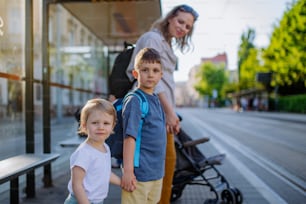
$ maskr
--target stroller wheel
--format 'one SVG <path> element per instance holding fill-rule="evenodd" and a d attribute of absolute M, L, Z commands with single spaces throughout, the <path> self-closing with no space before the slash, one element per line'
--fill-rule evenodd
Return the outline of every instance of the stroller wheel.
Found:
<path fill-rule="evenodd" d="M 243 202 L 243 196 L 239 189 L 234 187 L 235 188 L 231 188 L 231 189 L 234 193 L 236 199 L 236 203 L 238 204 L 242 204 Z"/>
<path fill-rule="evenodd" d="M 221 199 L 227 204 L 236 204 L 236 197 L 233 190 L 231 189 L 224 189 L 221 193 Z"/>
<path fill-rule="evenodd" d="M 217 204 L 217 199 L 206 199 L 204 203 L 205 204 Z"/>
<path fill-rule="evenodd" d="M 170 201 L 173 202 L 180 198 L 181 197 L 183 188 L 180 188 L 180 186 L 174 186 L 173 188 L 172 186 L 171 199 Z"/>

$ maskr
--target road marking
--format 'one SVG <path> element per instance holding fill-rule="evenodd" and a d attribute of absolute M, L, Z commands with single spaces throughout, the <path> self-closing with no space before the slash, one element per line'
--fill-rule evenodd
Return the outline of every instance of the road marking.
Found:
<path fill-rule="evenodd" d="M 287 202 L 274 191 L 264 182 L 246 166 L 241 162 L 232 154 L 227 150 L 227 148 L 220 144 L 218 141 L 214 140 L 212 144 L 214 145 L 219 152 L 224 152 L 230 157 L 230 161 L 234 164 L 234 166 L 253 186 L 255 186 L 259 193 L 270 203 L 286 204 Z M 235 149 L 247 157 L 255 162 L 259 165 L 263 167 L 263 165 L 257 161 L 250 155 L 250 151 L 246 151 L 247 148 L 236 140 L 231 138 L 223 133 L 219 131 L 214 128 L 210 127 L 210 125 L 205 123 L 198 118 L 190 117 L 190 119 L 194 119 L 197 124 L 203 128 L 213 133 L 216 137 Z M 266 168 L 269 172 L 274 173 L 271 169 Z M 282 179 L 284 179 L 278 175 L 275 175 Z"/>

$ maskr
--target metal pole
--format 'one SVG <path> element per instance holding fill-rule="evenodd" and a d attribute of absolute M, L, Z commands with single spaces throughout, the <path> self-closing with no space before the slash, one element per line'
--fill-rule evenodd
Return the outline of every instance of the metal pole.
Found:
<path fill-rule="evenodd" d="M 62 24 L 61 11 L 59 6 L 57 4 L 56 11 L 56 23 L 57 27 L 56 32 L 56 79 L 58 80 L 57 83 L 62 84 L 63 82 L 63 72 L 61 60 L 61 54 L 60 50 L 61 44 L 61 32 Z M 62 101 L 63 96 L 62 89 L 58 87 L 56 90 L 56 102 L 57 100 L 56 108 L 57 122 L 60 123 L 61 123 L 62 119 L 63 105 Z"/>
<path fill-rule="evenodd" d="M 33 49 L 34 51 L 33 42 L 33 34 L 34 36 L 33 27 L 33 4 L 32 0 L 25 1 L 25 25 L 26 23 L 25 30 L 25 110 L 26 118 L 25 122 L 26 138 L 26 153 L 35 153 L 34 120 L 34 110 L 33 99 L 34 101 L 33 92 Z M 27 197 L 35 197 L 35 175 L 34 170 L 26 174 L 26 191 Z"/>
<path fill-rule="evenodd" d="M 33 45 L 33 9 L 33 5 L 32 0 L 30 0 L 25 2 L 26 6 L 25 17 L 26 20 L 25 25 L 26 23 L 25 30 L 25 111 L 25 115 L 26 121 L 25 119 L 26 140 L 26 153 L 34 153 L 35 149 L 34 136 L 34 118 L 33 91 L 33 50 L 34 50 Z"/>
<path fill-rule="evenodd" d="M 49 1 L 51 0 L 43 0 L 42 7 L 42 62 L 43 84 L 43 152 L 46 153 L 50 153 L 51 151 L 51 143 L 50 108 L 50 78 L 49 57 L 49 50 L 48 43 L 49 39 L 48 32 L 48 26 L 49 20 L 48 22 L 49 14 Z M 49 165 L 44 166 L 44 187 L 48 187 L 52 186 L 52 177 L 51 164 L 47 164 Z"/>

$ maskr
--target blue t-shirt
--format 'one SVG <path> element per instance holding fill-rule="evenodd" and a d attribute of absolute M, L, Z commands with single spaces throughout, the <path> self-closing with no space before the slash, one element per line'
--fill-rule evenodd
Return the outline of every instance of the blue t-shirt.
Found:
<path fill-rule="evenodd" d="M 135 167 L 134 170 L 135 175 L 138 181 L 142 181 L 143 182 L 161 179 L 164 175 L 164 169 L 166 146 L 166 125 L 164 112 L 160 103 L 158 96 L 154 94 L 150 95 L 143 92 L 149 104 L 149 110 L 144 120 L 141 132 L 140 156 L 139 167 Z M 139 125 L 141 120 L 141 114 L 140 103 L 139 99 L 135 96 L 132 95 L 127 98 L 126 102 L 123 106 L 122 113 L 123 129 L 124 137 L 131 136 L 137 139 Z"/>

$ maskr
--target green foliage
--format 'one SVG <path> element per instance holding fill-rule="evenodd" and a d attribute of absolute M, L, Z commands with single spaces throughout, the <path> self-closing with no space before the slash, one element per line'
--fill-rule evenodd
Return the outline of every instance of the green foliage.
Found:
<path fill-rule="evenodd" d="M 265 71 L 265 69 L 260 65 L 261 59 L 260 57 L 261 51 L 254 46 L 253 42 L 255 38 L 255 32 L 254 30 L 250 28 L 247 32 L 243 33 L 241 37 L 241 45 L 240 43 L 238 54 L 239 58 L 238 65 L 239 79 L 238 90 L 235 91 L 237 91 L 247 89 L 249 89 L 262 86 L 256 80 L 256 75 L 258 72 Z"/>
<path fill-rule="evenodd" d="M 226 83 L 223 87 L 221 91 L 222 95 L 227 96 L 228 93 L 232 93 L 237 92 L 240 90 L 239 85 L 237 82 L 234 82 L 230 83 Z"/>
<path fill-rule="evenodd" d="M 255 30 L 251 28 L 250 28 L 246 31 L 248 32 L 244 32 L 241 37 L 241 44 L 239 45 L 238 56 L 238 63 L 239 79 L 240 82 L 241 77 L 240 73 L 241 67 L 244 62 L 248 57 L 252 48 L 254 48 L 254 44 L 253 42 L 255 38 L 256 34 L 255 35 Z"/>
<path fill-rule="evenodd" d="M 201 96 L 207 95 L 211 97 L 212 95 L 213 90 L 217 90 L 219 94 L 218 93 L 218 97 L 225 97 L 219 95 L 223 93 L 222 92 L 223 87 L 227 82 L 228 84 L 228 78 L 225 69 L 225 65 L 223 64 L 217 64 L 217 65 L 210 62 L 206 62 L 200 66 L 200 68 L 196 76 L 199 82 L 195 84 L 195 88 Z"/>
<path fill-rule="evenodd" d="M 285 12 L 283 17 L 278 26 L 275 28 L 270 40 L 270 45 L 265 49 L 263 53 L 264 63 L 265 68 L 269 71 L 274 72 L 271 86 L 278 86 L 291 85 L 297 82 L 304 82 L 305 88 L 306 86 L 306 36 L 306 0 L 299 0 L 293 4 L 291 9 Z"/>
<path fill-rule="evenodd" d="M 292 96 L 287 96 L 281 97 L 278 99 L 277 108 L 279 111 L 290 112 L 302 113 L 306 113 L 306 95 L 296 95 Z"/>
<path fill-rule="evenodd" d="M 251 48 L 248 55 L 242 63 L 240 67 L 240 85 L 241 89 L 248 89 L 252 88 L 256 86 L 256 73 L 260 71 L 260 68 L 258 56 L 258 50 L 255 48 Z"/>
<path fill-rule="evenodd" d="M 255 30 L 251 28 L 249 28 L 247 32 L 243 33 L 241 37 L 241 44 L 240 44 L 238 53 L 239 59 L 238 64 L 239 68 L 240 66 L 247 57 L 248 57 L 250 49 L 254 48 L 254 44 L 253 42 L 255 38 L 256 34 L 255 35 Z"/>

